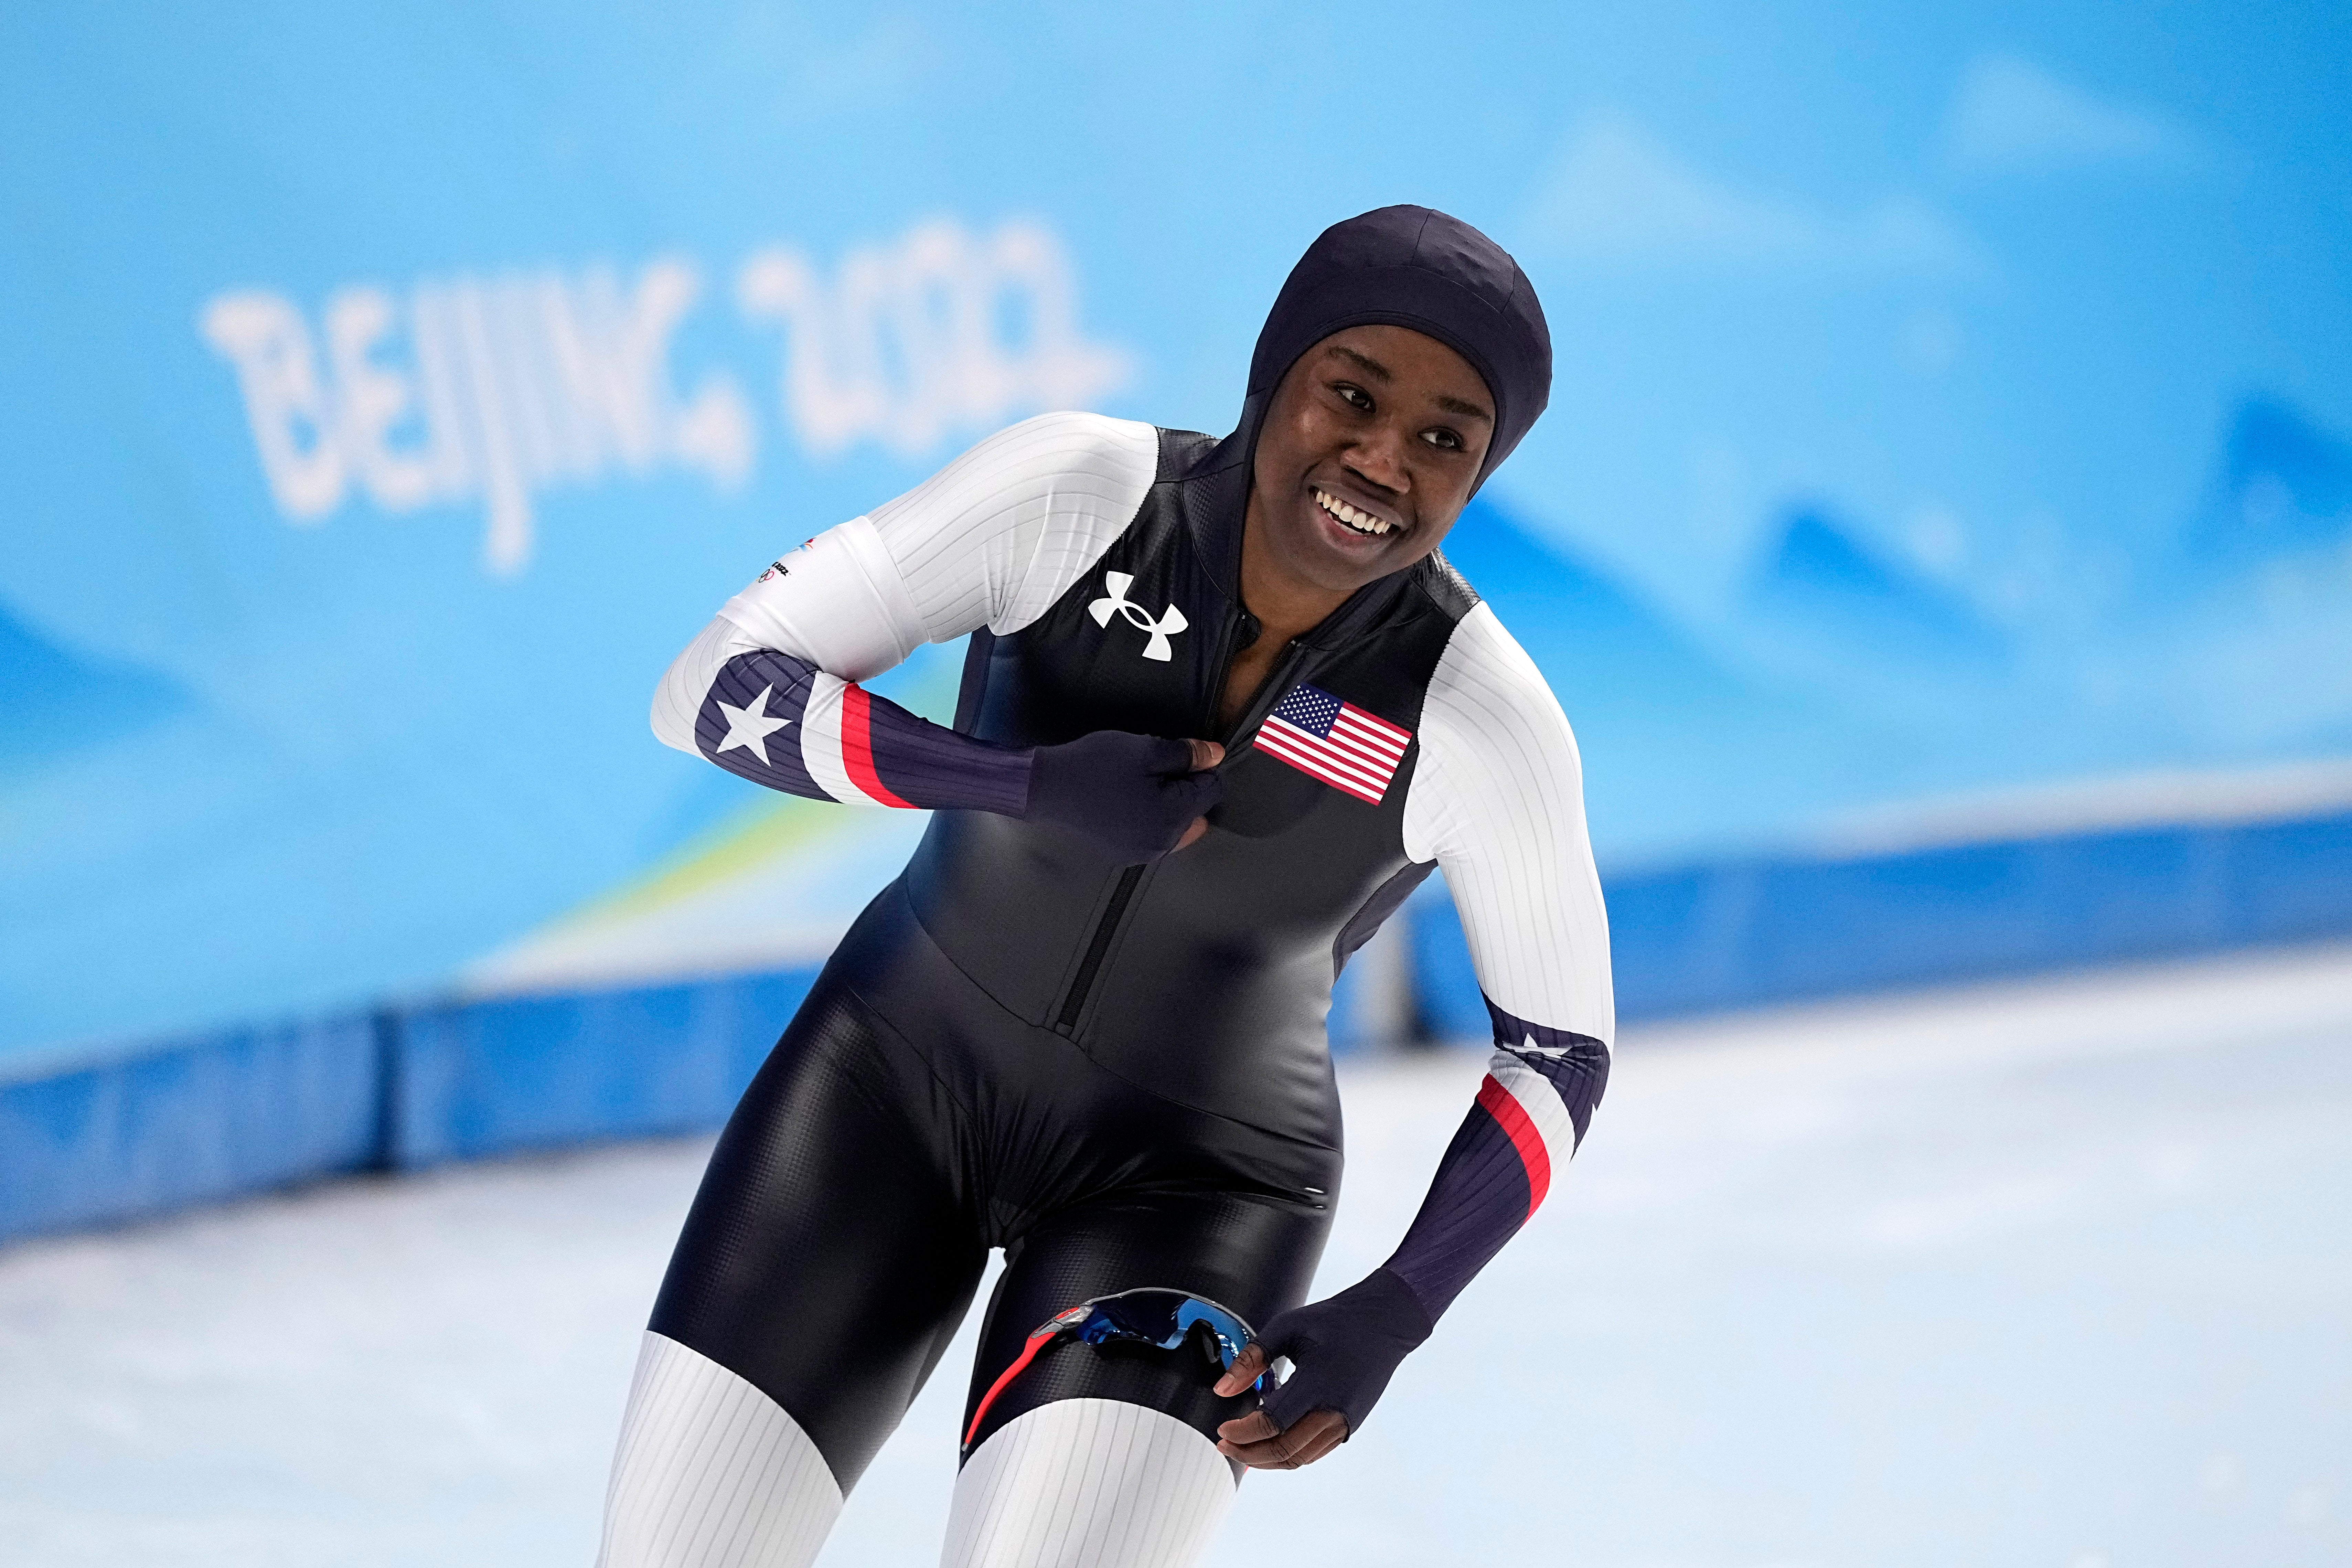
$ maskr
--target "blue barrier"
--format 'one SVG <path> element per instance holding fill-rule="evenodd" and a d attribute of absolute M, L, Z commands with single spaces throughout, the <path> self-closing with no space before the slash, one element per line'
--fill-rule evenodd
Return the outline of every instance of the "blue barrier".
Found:
<path fill-rule="evenodd" d="M 610 992 L 488 1000 L 427 1009 L 404 1018 L 392 1100 L 390 1163 L 404 1168 L 580 1142 L 692 1131 L 722 1122 L 815 977 L 810 969 Z"/>
<path fill-rule="evenodd" d="M 446 1003 L 272 1029 L 235 1031 L 0 1082 L 0 1240 L 161 1213 L 330 1175 L 370 1169 L 403 1169 L 568 1143 L 708 1130 L 721 1122 L 815 976 L 807 969 L 608 992 Z"/>
<path fill-rule="evenodd" d="M 317 1176 L 366 1168 L 377 1162 L 383 1140 L 383 1095 L 385 1020 L 361 1016 L 198 1038 L 0 1085 L 0 1239 L 158 1213 Z"/>
<path fill-rule="evenodd" d="M 2352 934 L 2352 816 L 2250 825 L 2160 827 L 1935 847 L 1867 857 L 1748 858 L 1606 877 L 1618 1016 L 1633 1018 Z M 1465 940 L 1449 900 L 1417 899 L 1409 911 L 1423 1023 L 1437 1035 L 1477 1037 L 1488 1028 Z"/>
<path fill-rule="evenodd" d="M 406 1168 L 582 1142 L 698 1131 L 719 1123 L 815 976 L 800 970 L 600 992 L 450 1002 L 278 1028 L 237 1031 L 0 1082 L 0 1239 L 137 1216 L 356 1169 Z M 2352 815 L 2250 825 L 2172 826 L 1936 847 L 1872 856 L 1753 858 L 1607 878 L 1620 1016 L 1634 1017 L 2352 934 Z M 1482 1038 L 1489 1027 L 1459 924 L 1442 895 L 1408 905 L 1408 954 L 1423 1026 L 1444 1037 Z M 1378 1008 L 1368 973 L 1351 965 L 1331 1016 L 1335 1049 L 1358 1047 Z"/>

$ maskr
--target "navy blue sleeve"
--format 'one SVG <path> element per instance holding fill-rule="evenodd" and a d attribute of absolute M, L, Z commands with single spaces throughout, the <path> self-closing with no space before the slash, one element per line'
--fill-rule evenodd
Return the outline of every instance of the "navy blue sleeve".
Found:
<path fill-rule="evenodd" d="M 1477 1099 L 1443 1159 L 1423 1205 L 1400 1247 L 1386 1263 L 1339 1295 L 1286 1311 L 1264 1327 L 1261 1338 L 1268 1356 L 1287 1356 L 1296 1363 L 1291 1377 L 1264 1401 L 1266 1414 L 1284 1430 L 1314 1409 L 1330 1409 L 1344 1416 L 1349 1436 L 1359 1430 L 1404 1357 L 1427 1339 L 1448 1305 L 1539 1206 L 1550 1183 L 1551 1165 L 1570 1156 L 1605 1089 L 1610 1056 L 1601 1040 L 1516 1018 L 1488 1000 L 1497 1047 Z"/>
<path fill-rule="evenodd" d="M 757 650 L 730 658 L 713 678 L 695 721 L 697 750 L 722 768 L 772 788 L 811 798 L 906 807 L 982 810 L 1016 816 L 1026 812 L 1035 750 L 998 746 L 922 719 L 796 657 L 772 650 Z"/>
<path fill-rule="evenodd" d="M 1496 1047 L 1487 1077 L 1444 1155 L 1416 1218 L 1385 1268 L 1407 1282 L 1433 1321 L 1540 1205 L 1550 1185 L 1555 1163 L 1563 1164 L 1575 1152 L 1605 1090 L 1611 1058 L 1608 1048 L 1596 1038 L 1518 1019 L 1488 1000 Z"/>
<path fill-rule="evenodd" d="M 1054 825 L 1087 837 L 1121 863 L 1139 863 L 1170 852 L 1193 820 L 1215 806 L 1222 781 L 1213 771 L 1194 771 L 1191 742 L 1118 731 L 1097 731 L 1059 745 L 1032 748 L 1003 747 L 925 721 L 793 655 L 765 649 L 734 654 L 718 667 L 695 717 L 695 749 L 723 768 L 773 789 L 811 798 L 915 808 L 979 810 Z"/>

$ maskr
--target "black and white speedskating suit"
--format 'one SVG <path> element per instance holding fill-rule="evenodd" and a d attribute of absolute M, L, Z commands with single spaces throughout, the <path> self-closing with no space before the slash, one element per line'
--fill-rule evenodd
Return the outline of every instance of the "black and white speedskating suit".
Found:
<path fill-rule="evenodd" d="M 657 1304 L 616 1470 L 607 1548 L 613 1562 L 733 1562 L 719 1539 L 824 1531 L 806 1502 L 820 1466 L 835 1506 L 899 1417 L 962 1314 L 989 1246 L 1009 1252 L 971 1383 L 976 1400 L 1038 1323 L 1088 1296 L 1153 1284 L 1209 1295 L 1260 1324 L 1304 1299 L 1339 1183 L 1340 1117 L 1323 1027 L 1338 969 L 1433 868 L 1445 871 L 1496 1027 L 1489 1074 L 1390 1268 L 1434 1319 L 1537 1205 L 1601 1093 L 1612 1026 L 1606 925 L 1582 817 L 1579 758 L 1565 718 L 1529 659 L 1440 557 L 1374 583 L 1283 653 L 1237 726 L 1216 722 L 1228 661 L 1257 634 L 1237 592 L 1247 468 L 1242 444 L 1082 414 L 1033 418 L 986 441 L 917 489 L 775 562 L 677 658 L 655 701 L 656 734 L 757 782 L 803 795 L 938 811 L 908 869 L 861 915 L 723 1135 Z M 1024 816 L 1032 750 L 1107 730 L 1223 741 L 1223 798 L 1198 844 L 1143 865 L 1118 865 L 1087 837 Z M 1176 1448 L 1244 1408 L 1150 1365 L 1078 1351 L 1044 1359 L 988 1410 L 958 1491 L 966 1561 L 1013 1561 L 1023 1502 L 972 1475 L 1020 1464 L 1011 1429 L 1087 1419 Z M 929 641 L 971 637 L 953 731 L 918 720 L 856 686 Z M 1212 1447 L 1198 1442 L 1163 1486 L 1230 1490 Z M 709 1482 L 714 1421 L 764 1460 Z"/>

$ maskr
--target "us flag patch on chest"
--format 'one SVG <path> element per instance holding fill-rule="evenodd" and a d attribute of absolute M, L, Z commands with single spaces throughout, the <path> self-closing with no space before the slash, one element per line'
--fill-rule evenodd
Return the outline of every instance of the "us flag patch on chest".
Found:
<path fill-rule="evenodd" d="M 1322 782 L 1376 805 L 1381 803 L 1412 737 L 1411 733 L 1311 685 L 1301 684 L 1286 695 L 1261 726 L 1255 742 L 1255 748 Z"/>

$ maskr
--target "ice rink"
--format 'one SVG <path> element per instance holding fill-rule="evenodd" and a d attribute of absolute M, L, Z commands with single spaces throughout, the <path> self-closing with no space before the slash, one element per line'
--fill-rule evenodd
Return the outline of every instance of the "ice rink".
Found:
<path fill-rule="evenodd" d="M 1221 1564 L 1588 1564 L 1594 1568 L 1946 1565 L 2093 1568 L 2352 1563 L 2352 949 L 2336 948 L 1628 1029 L 1593 1136 L 1540 1217 L 1468 1292 L 1349 1447 L 1307 1473 L 1251 1477 L 1213 1560 Z M 0 1251 L 0 1563 L 230 1568 L 588 1564 L 606 1462 L 641 1322 L 707 1146 L 700 1141 L 605 1149 L 388 1181 L 352 1181 L 132 1228 Z M 1321 1289 L 1349 1282 L 1392 1246 L 1478 1079 L 1480 1057 L 1451 1051 L 1346 1074 L 1350 1182 Z M 843 1568 L 936 1560 L 969 1333 L 855 1495 L 823 1562 Z"/>

